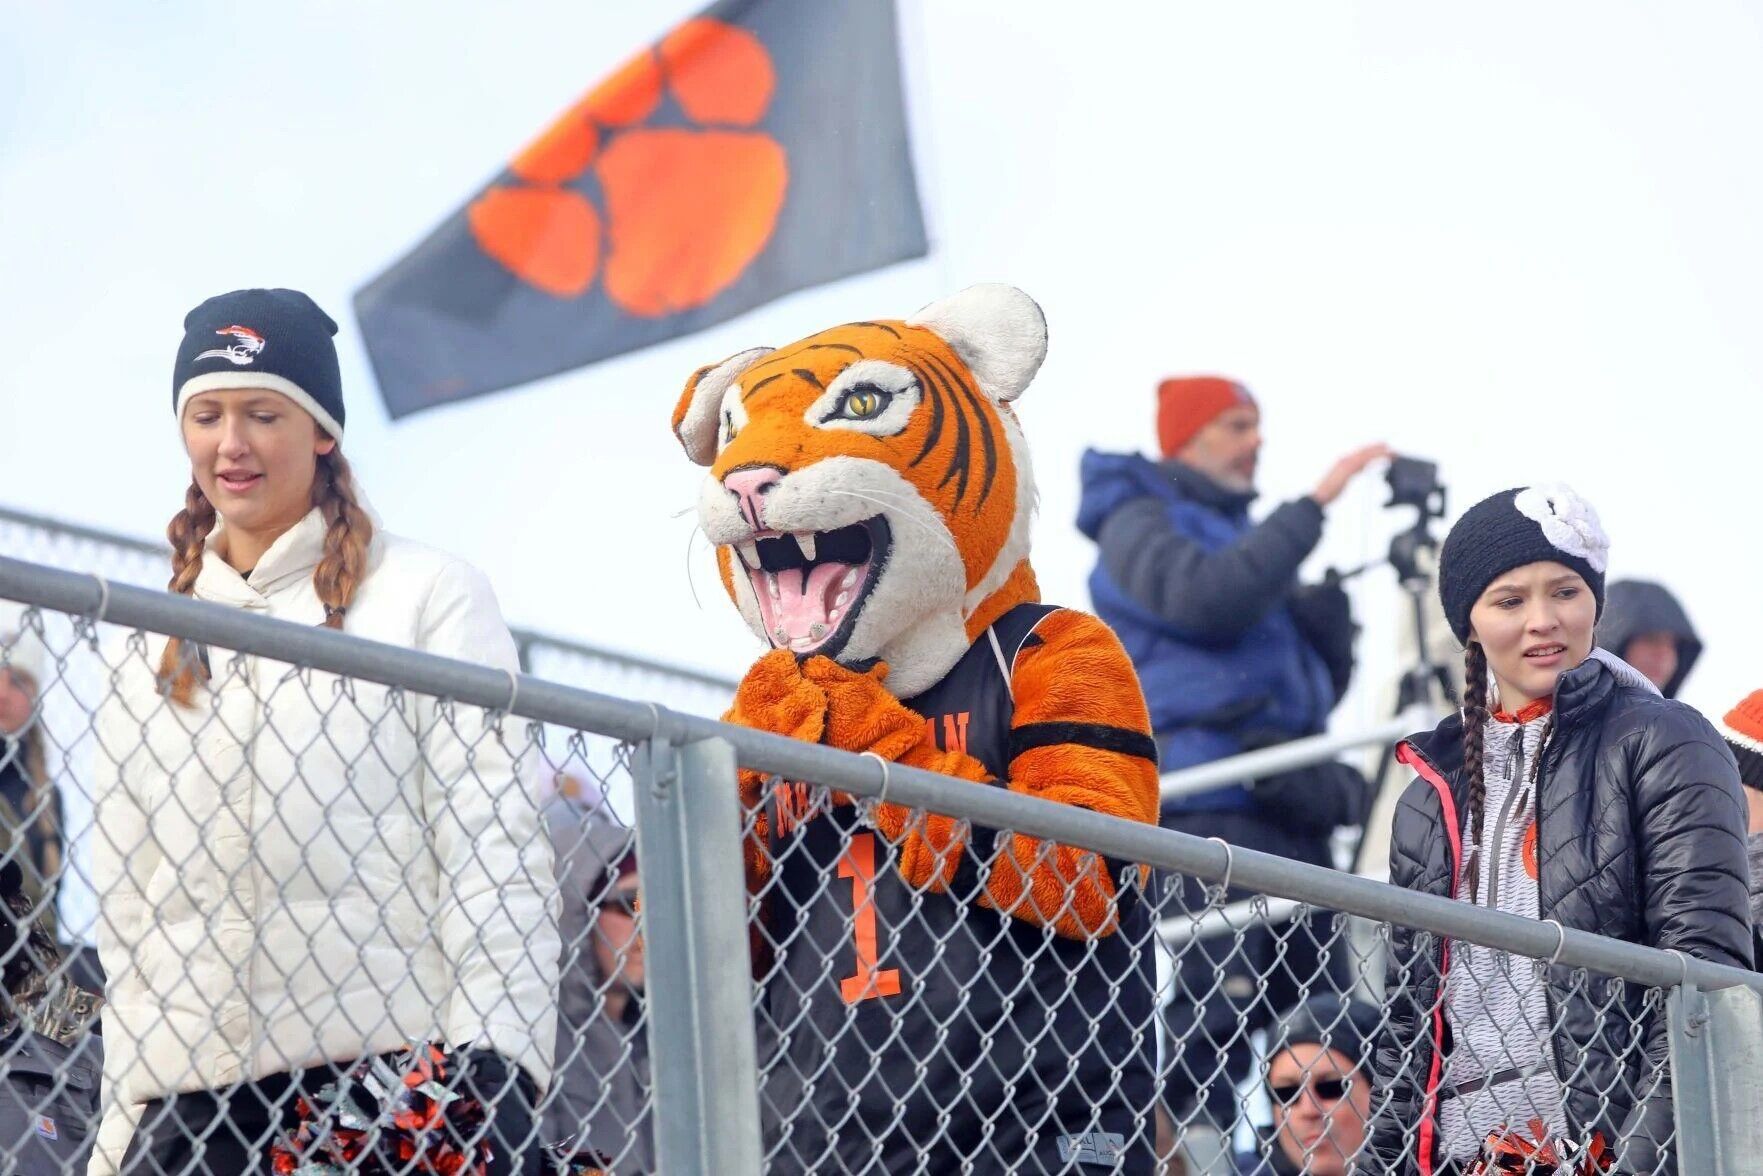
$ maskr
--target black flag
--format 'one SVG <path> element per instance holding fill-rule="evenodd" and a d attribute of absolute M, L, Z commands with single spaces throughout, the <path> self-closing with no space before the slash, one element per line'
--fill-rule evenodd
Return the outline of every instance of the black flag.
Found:
<path fill-rule="evenodd" d="M 622 65 L 518 154 L 497 177 L 410 253 L 356 294 L 356 310 L 389 412 L 394 417 L 523 383 L 710 326 L 792 291 L 924 254 L 927 248 L 903 109 L 893 0 L 725 0 L 687 21 Z"/>

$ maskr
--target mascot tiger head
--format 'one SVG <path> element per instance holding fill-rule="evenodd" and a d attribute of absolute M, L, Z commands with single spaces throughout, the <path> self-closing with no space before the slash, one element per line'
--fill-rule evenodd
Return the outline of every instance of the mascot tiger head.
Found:
<path fill-rule="evenodd" d="M 909 699 L 942 679 L 983 630 L 1015 604 L 1039 599 L 1028 552 L 1035 491 L 1026 449 L 1010 403 L 1028 386 L 1046 354 L 1046 324 L 1038 304 L 1013 286 L 980 284 L 933 304 L 906 320 L 847 323 L 778 349 L 749 349 L 691 376 L 673 414 L 673 428 L 691 460 L 710 468 L 698 503 L 702 529 L 715 546 L 723 583 L 752 629 L 773 647 L 859 666 L 879 657 L 890 664 L 890 692 Z"/>

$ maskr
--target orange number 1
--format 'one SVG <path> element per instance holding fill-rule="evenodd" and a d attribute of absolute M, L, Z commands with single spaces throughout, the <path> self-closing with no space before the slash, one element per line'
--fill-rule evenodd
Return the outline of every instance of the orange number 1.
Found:
<path fill-rule="evenodd" d="M 856 962 L 855 974 L 841 980 L 841 991 L 844 1001 L 851 1004 L 876 997 L 898 995 L 901 991 L 900 972 L 896 969 L 876 970 L 878 948 L 876 915 L 870 892 L 875 876 L 875 838 L 873 833 L 858 833 L 852 835 L 839 861 L 838 877 L 852 879 L 853 905 L 853 926 Z"/>

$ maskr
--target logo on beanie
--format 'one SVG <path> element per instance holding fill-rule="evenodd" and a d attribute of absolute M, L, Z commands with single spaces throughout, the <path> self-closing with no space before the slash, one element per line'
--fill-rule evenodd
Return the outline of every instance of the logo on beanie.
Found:
<path fill-rule="evenodd" d="M 231 325 L 215 331 L 217 335 L 233 337 L 237 342 L 226 347 L 204 351 L 195 356 L 195 361 L 213 358 L 226 360 L 237 366 L 250 365 L 265 346 L 265 339 L 252 329 L 238 325 Z"/>
<path fill-rule="evenodd" d="M 1609 544 L 1595 509 L 1568 486 L 1559 482 L 1527 488 L 1519 492 L 1514 499 L 1514 507 L 1526 517 L 1538 523 L 1546 539 L 1559 550 L 1583 560 L 1599 573 L 1606 571 Z"/>

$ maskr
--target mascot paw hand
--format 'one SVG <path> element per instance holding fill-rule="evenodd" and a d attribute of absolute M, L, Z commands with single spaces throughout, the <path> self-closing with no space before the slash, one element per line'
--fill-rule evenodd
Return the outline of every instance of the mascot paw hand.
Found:
<path fill-rule="evenodd" d="M 823 692 L 826 699 L 826 722 L 825 743 L 843 750 L 874 753 L 889 761 L 898 760 L 923 737 L 924 720 L 893 696 L 884 685 L 889 669 L 885 662 L 874 662 L 862 671 L 847 668 L 821 655 L 809 659 L 802 665 L 802 676 Z"/>
<path fill-rule="evenodd" d="M 828 699 L 824 689 L 804 675 L 793 654 L 785 650 L 773 650 L 753 664 L 737 688 L 733 707 L 728 716 L 729 721 L 748 727 L 811 742 L 819 742 L 825 731 Z"/>

